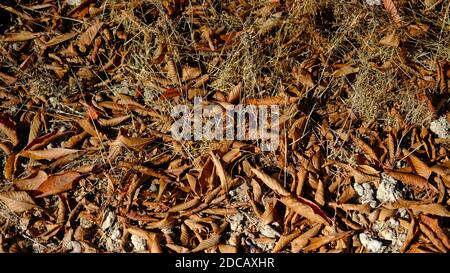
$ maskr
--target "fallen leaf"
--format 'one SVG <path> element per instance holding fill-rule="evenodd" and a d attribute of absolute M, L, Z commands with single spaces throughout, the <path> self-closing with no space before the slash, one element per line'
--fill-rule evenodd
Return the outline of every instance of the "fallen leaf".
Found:
<path fill-rule="evenodd" d="M 426 179 L 428 179 L 432 172 L 431 168 L 425 163 L 417 157 L 411 153 L 410 154 L 407 150 L 403 150 L 403 154 L 408 157 L 407 158 L 411 164 L 410 164 L 413 168 L 414 171 L 419 175 Z"/>
<path fill-rule="evenodd" d="M 383 170 L 390 176 L 408 185 L 416 186 L 416 187 L 420 188 L 424 188 L 428 186 L 428 184 L 427 180 L 417 175 L 408 173 L 399 172 L 387 169 Z"/>
<path fill-rule="evenodd" d="M 227 102 L 232 103 L 233 103 L 239 100 L 241 95 L 242 86 L 242 82 L 240 82 L 235 86 L 233 87 L 228 95 L 228 97 Z"/>
<path fill-rule="evenodd" d="M 18 79 L 16 77 L 8 75 L 8 74 L 1 72 L 0 73 L 0 80 L 1 80 L 7 85 L 13 85 Z"/>
<path fill-rule="evenodd" d="M 87 48 L 93 41 L 99 31 L 103 25 L 102 21 L 97 23 L 89 27 L 80 37 L 78 41 L 78 45 L 81 52 L 84 53 L 86 52 Z"/>
<path fill-rule="evenodd" d="M 307 231 L 298 237 L 294 239 L 291 243 L 292 253 L 296 253 L 300 251 L 307 245 L 308 245 L 310 239 L 315 236 L 319 233 L 323 226 L 320 224 L 316 224 L 316 225 L 312 227 Z"/>
<path fill-rule="evenodd" d="M 24 32 L 14 33 L 7 33 L 1 40 L 1 41 L 8 42 L 21 42 L 30 40 L 34 39 L 37 35 L 37 34 L 27 31 L 22 31 Z"/>
<path fill-rule="evenodd" d="M 448 252 L 447 251 L 445 247 L 439 238 L 433 232 L 428 226 L 422 223 L 419 223 L 419 228 L 423 234 L 425 234 L 432 243 L 440 252 L 444 253 Z"/>
<path fill-rule="evenodd" d="M 0 201 L 1 201 L 10 209 L 15 212 L 20 213 L 31 209 L 37 207 L 32 198 L 24 191 L 12 191 L 8 192 L 1 192 L 0 195 Z"/>
<path fill-rule="evenodd" d="M 348 64 L 342 64 L 340 65 L 336 65 L 335 67 L 337 68 L 332 74 L 333 77 L 341 77 L 345 76 L 359 72 L 359 68 L 358 67 L 354 67 Z"/>
<path fill-rule="evenodd" d="M 39 134 L 41 127 L 42 122 L 41 119 L 41 113 L 39 112 L 37 112 L 34 116 L 30 126 L 30 130 L 28 140 L 28 144 L 30 144 L 33 140 L 39 136 Z"/>
<path fill-rule="evenodd" d="M 251 171 L 256 174 L 257 177 L 263 182 L 271 189 L 276 193 L 279 195 L 284 196 L 289 196 L 290 194 L 277 180 L 259 170 L 254 168 L 252 168 Z"/>
<path fill-rule="evenodd" d="M 34 138 L 31 142 L 27 144 L 23 150 L 28 150 L 32 151 L 48 145 L 49 144 L 54 140 L 66 134 L 65 132 L 57 131 L 53 131 L 49 133 L 39 137 Z"/>
<path fill-rule="evenodd" d="M 188 81 L 196 78 L 200 76 L 201 75 L 201 71 L 199 68 L 187 66 L 183 66 L 182 71 L 182 82 Z"/>
<path fill-rule="evenodd" d="M 29 150 L 23 151 L 17 155 L 19 156 L 26 157 L 31 159 L 40 160 L 42 159 L 51 160 L 57 159 L 67 155 L 79 152 L 79 150 L 60 148 L 48 148 L 50 149 L 42 150 L 36 150 L 31 151 Z"/>
<path fill-rule="evenodd" d="M 7 114 L 0 113 L 0 131 L 2 131 L 11 141 L 14 146 L 16 146 L 19 142 L 19 140 L 16 131 L 16 126 L 15 122 L 11 120 L 10 116 Z"/>
<path fill-rule="evenodd" d="M 221 163 L 219 158 L 212 152 L 210 152 L 210 155 L 216 170 L 216 172 L 219 177 L 222 189 L 226 194 L 228 194 L 229 186 L 228 176 L 223 167 Z"/>
<path fill-rule="evenodd" d="M 420 216 L 421 221 L 431 229 L 442 242 L 445 246 L 446 248 L 450 250 L 450 240 L 448 236 L 441 226 L 440 227 L 438 219 L 423 215 Z"/>
<path fill-rule="evenodd" d="M 450 212 L 447 208 L 440 204 L 435 203 L 431 203 L 429 204 L 418 204 L 409 206 L 409 208 L 413 209 L 413 210 L 421 212 L 425 214 L 435 215 L 443 217 L 450 217 Z"/>
<path fill-rule="evenodd" d="M 42 183 L 48 179 L 48 176 L 44 171 L 40 170 L 29 177 L 22 179 L 17 180 L 13 182 L 14 187 L 19 190 L 28 191 L 32 191 L 37 189 Z"/>
<path fill-rule="evenodd" d="M 193 253 L 197 252 L 213 247 L 217 246 L 219 244 L 220 236 L 221 235 L 216 234 L 212 234 L 209 238 L 202 241 L 193 249 L 192 250 Z"/>
<path fill-rule="evenodd" d="M 67 191 L 73 188 L 75 183 L 82 175 L 77 172 L 66 172 L 66 173 L 54 175 L 49 177 L 48 179 L 41 184 L 39 186 L 36 190 L 39 194 L 34 197 L 39 198 Z"/>
<path fill-rule="evenodd" d="M 393 1 L 394 0 L 383 0 L 383 4 L 386 11 L 387 11 L 394 22 L 394 23 L 398 25 L 402 22 L 402 18 L 401 18 L 395 5 Z"/>
<path fill-rule="evenodd" d="M 280 201 L 284 204 L 290 209 L 302 216 L 306 218 L 314 223 L 319 223 L 327 225 L 331 225 L 331 219 L 314 203 L 303 198 L 298 198 L 291 196 L 281 196 Z"/>
<path fill-rule="evenodd" d="M 395 30 L 392 33 L 386 36 L 379 42 L 380 44 L 389 46 L 394 47 L 398 47 L 400 43 L 400 39 Z"/>
<path fill-rule="evenodd" d="M 67 33 L 60 35 L 54 37 L 45 43 L 46 46 L 53 46 L 62 43 L 71 39 L 75 37 L 78 34 L 75 32 L 71 33 Z"/>

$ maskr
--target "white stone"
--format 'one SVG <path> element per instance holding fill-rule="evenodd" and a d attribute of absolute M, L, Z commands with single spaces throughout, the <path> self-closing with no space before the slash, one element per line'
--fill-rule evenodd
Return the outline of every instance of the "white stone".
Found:
<path fill-rule="evenodd" d="M 118 240 L 121 236 L 121 232 L 119 228 L 114 229 L 111 233 L 111 239 L 116 240 Z"/>
<path fill-rule="evenodd" d="M 450 138 L 450 125 L 446 117 L 445 116 L 441 116 L 440 118 L 430 123 L 430 130 L 434 133 L 440 138 L 445 138 L 443 139 Z"/>
<path fill-rule="evenodd" d="M 106 216 L 101 227 L 103 231 L 104 230 L 105 230 L 112 226 L 114 222 L 116 217 L 114 213 L 110 211 L 108 211 Z"/>
<path fill-rule="evenodd" d="M 81 0 L 67 0 L 67 4 L 71 6 L 77 6 L 81 4 Z"/>
<path fill-rule="evenodd" d="M 392 203 L 396 201 L 401 198 L 402 198 L 402 193 L 400 189 L 399 188 L 399 183 L 393 178 L 384 173 L 383 172 L 381 182 L 377 190 L 376 197 L 380 202 L 385 203 Z"/>
<path fill-rule="evenodd" d="M 381 0 L 365 0 L 366 4 L 371 5 L 369 6 L 377 5 L 381 5 Z"/>
<path fill-rule="evenodd" d="M 362 232 L 359 236 L 359 237 L 361 244 L 371 252 L 376 253 L 382 253 L 385 247 L 384 247 L 382 242 L 367 234 L 363 233 Z"/>
<path fill-rule="evenodd" d="M 362 204 L 369 204 L 370 207 L 374 208 L 377 206 L 377 202 L 374 197 L 374 191 L 369 183 L 357 184 L 359 183 L 354 183 L 354 188 L 356 192 L 360 197 L 359 199 Z"/>
<path fill-rule="evenodd" d="M 280 236 L 280 233 L 278 232 L 269 225 L 265 225 L 259 228 L 261 229 L 259 230 L 261 233 L 261 234 L 269 238 L 276 238 Z"/>
<path fill-rule="evenodd" d="M 147 243 L 145 239 L 139 236 L 133 234 L 132 236 L 131 234 L 131 242 L 133 246 L 135 251 L 141 252 L 146 250 L 147 248 Z"/>

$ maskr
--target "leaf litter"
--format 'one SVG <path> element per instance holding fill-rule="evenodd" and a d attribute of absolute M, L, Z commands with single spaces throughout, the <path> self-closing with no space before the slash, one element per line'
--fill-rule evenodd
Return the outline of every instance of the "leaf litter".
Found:
<path fill-rule="evenodd" d="M 0 249 L 9 252 L 206 252 L 210 253 L 225 252 L 445 252 L 449 251 L 450 183 L 448 88 L 450 72 L 450 35 L 446 2 L 381 0 L 341 1 L 206 1 L 75 1 L 18 0 L 0 4 L 0 10 L 10 18 L 0 25 L 0 128 Z M 240 104 L 260 106 L 275 104 L 281 107 L 280 146 L 273 152 L 262 152 L 255 141 L 182 141 L 171 138 L 170 127 L 174 121 L 170 114 L 175 105 L 192 103 L 195 96 L 201 96 L 204 103 L 225 106 Z"/>

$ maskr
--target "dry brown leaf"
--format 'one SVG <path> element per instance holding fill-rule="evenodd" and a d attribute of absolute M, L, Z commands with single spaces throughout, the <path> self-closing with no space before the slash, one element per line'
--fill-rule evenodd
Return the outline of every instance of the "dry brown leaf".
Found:
<path fill-rule="evenodd" d="M 233 103 L 239 100 L 241 96 L 242 84 L 242 82 L 240 82 L 235 86 L 233 87 L 228 95 L 227 103 Z"/>
<path fill-rule="evenodd" d="M 19 142 L 19 140 L 15 129 L 16 125 L 14 121 L 9 117 L 9 115 L 2 113 L 0 113 L 0 131 L 4 133 L 11 141 L 14 146 L 16 146 Z"/>
<path fill-rule="evenodd" d="M 129 148 L 140 150 L 144 149 L 146 145 L 147 145 L 153 142 L 157 137 L 153 136 L 148 138 L 132 137 L 128 137 L 124 135 L 120 135 L 117 137 L 117 141 L 118 141 L 125 146 Z"/>
<path fill-rule="evenodd" d="M 391 130 L 388 135 L 387 147 L 388 147 L 390 163 L 392 164 L 394 161 L 395 160 L 397 151 L 396 146 L 396 140 L 395 133 Z"/>
<path fill-rule="evenodd" d="M 315 195 L 314 200 L 316 203 L 322 206 L 326 205 L 325 204 L 325 194 L 324 183 L 319 178 L 318 184 Z"/>
<path fill-rule="evenodd" d="M 259 216 L 261 224 L 263 226 L 271 223 L 276 220 L 277 211 L 275 210 L 275 206 L 277 202 L 277 200 L 276 198 L 272 198 L 267 201 L 266 202 L 265 206 L 265 210 L 262 215 Z"/>
<path fill-rule="evenodd" d="M 313 238 L 310 240 L 310 244 L 304 248 L 305 251 L 309 251 L 317 249 L 321 247 L 322 246 L 334 241 L 339 240 L 346 237 L 351 235 L 354 231 L 348 231 L 344 232 L 341 232 L 334 235 L 329 235 Z"/>
<path fill-rule="evenodd" d="M 450 211 L 444 206 L 440 204 L 435 203 L 432 203 L 428 204 L 415 204 L 408 207 L 416 211 L 421 212 L 425 214 L 435 215 L 443 217 L 450 217 Z"/>
<path fill-rule="evenodd" d="M 75 37 L 78 34 L 75 32 L 71 33 L 67 33 L 60 35 L 54 37 L 44 44 L 47 46 L 53 46 L 62 43 L 71 39 Z"/>
<path fill-rule="evenodd" d="M 209 238 L 202 241 L 193 249 L 192 250 L 193 253 L 197 252 L 210 248 L 214 247 L 218 245 L 220 240 L 220 235 L 216 234 L 212 234 Z"/>
<path fill-rule="evenodd" d="M 311 73 L 306 69 L 304 68 L 297 68 L 297 67 L 293 69 L 292 74 L 296 80 L 297 80 L 302 84 L 307 87 L 310 88 L 314 87 L 315 84 Z"/>
<path fill-rule="evenodd" d="M 383 0 L 383 4 L 386 11 L 387 11 L 394 22 L 394 23 L 398 25 L 402 22 L 402 18 L 401 18 L 395 5 L 393 1 L 394 0 Z"/>
<path fill-rule="evenodd" d="M 384 169 L 385 172 L 392 177 L 408 185 L 416 186 L 416 187 L 420 188 L 424 188 L 428 186 L 428 184 L 427 180 L 417 175 L 408 173 L 399 172 L 387 169 Z"/>
<path fill-rule="evenodd" d="M 429 28 L 429 26 L 425 24 L 419 23 L 417 24 L 413 24 L 408 26 L 407 29 L 407 34 L 409 34 L 409 36 L 414 37 L 412 38 L 418 37 L 427 32 Z"/>
<path fill-rule="evenodd" d="M 433 232 L 428 226 L 422 223 L 419 223 L 419 227 L 422 233 L 425 234 L 432 243 L 440 252 L 444 253 L 448 252 L 447 251 L 445 247 L 439 238 Z"/>
<path fill-rule="evenodd" d="M 348 172 L 350 176 L 352 176 L 354 179 L 356 183 L 362 183 L 374 181 L 379 179 L 379 177 L 377 176 L 370 175 L 366 174 L 359 170 L 347 164 L 336 162 L 333 164 L 336 165 L 342 168 Z"/>
<path fill-rule="evenodd" d="M 216 169 L 216 172 L 219 177 L 221 185 L 223 191 L 227 194 L 229 189 L 229 181 L 228 176 L 223 167 L 221 163 L 219 158 L 212 152 L 210 152 L 210 155 Z"/>
<path fill-rule="evenodd" d="M 259 99 L 250 99 L 245 103 L 252 105 L 268 105 L 279 104 L 279 105 L 296 103 L 299 99 L 298 97 L 292 97 L 278 96 L 275 96 L 271 97 L 267 97 Z"/>
<path fill-rule="evenodd" d="M 4 175 L 5 179 L 10 181 L 13 177 L 13 175 L 16 169 L 17 159 L 17 154 L 14 152 L 10 153 L 6 159 L 6 160 L 4 168 Z"/>
<path fill-rule="evenodd" d="M 291 248 L 293 253 L 296 253 L 300 251 L 307 245 L 308 245 L 310 239 L 318 234 L 322 228 L 322 224 L 317 224 L 301 235 L 293 240 L 291 243 Z"/>
<path fill-rule="evenodd" d="M 219 244 L 219 249 L 220 253 L 237 253 L 238 250 L 236 246 L 232 245 L 224 244 Z"/>
<path fill-rule="evenodd" d="M 410 162 L 413 169 L 416 173 L 426 179 L 428 179 L 432 172 L 432 171 L 429 166 L 417 157 L 415 155 L 411 154 L 406 150 L 403 150 L 403 154 L 406 156 L 408 156 L 407 158 Z"/>
<path fill-rule="evenodd" d="M 175 63 L 171 60 L 170 59 L 167 63 L 167 68 L 166 66 L 167 72 L 167 76 L 171 82 L 175 84 L 178 83 L 178 75 Z"/>
<path fill-rule="evenodd" d="M 316 205 L 310 201 L 302 198 L 297 198 L 290 196 L 281 196 L 280 201 L 284 204 L 290 209 L 294 211 L 300 215 L 306 218 L 314 223 L 319 223 L 327 225 L 331 225 L 331 219 Z"/>
<path fill-rule="evenodd" d="M 24 191 L 12 191 L 8 192 L 1 192 L 0 195 L 0 201 L 1 201 L 10 209 L 15 212 L 20 213 L 31 209 L 37 207 L 32 198 Z"/>
<path fill-rule="evenodd" d="M 187 210 L 197 206 L 200 202 L 200 197 L 195 197 L 191 199 L 191 200 L 181 204 L 176 205 L 172 207 L 167 211 L 169 212 L 177 212 Z"/>
<path fill-rule="evenodd" d="M 279 195 L 284 196 L 289 196 L 290 194 L 277 180 L 259 170 L 254 168 L 252 168 L 251 171 L 256 174 L 257 177 L 276 193 Z"/>
<path fill-rule="evenodd" d="M 30 150 L 30 151 L 38 149 L 42 147 L 46 146 L 54 140 L 66 134 L 65 132 L 58 131 L 55 131 L 51 132 L 42 136 L 34 138 L 29 144 L 27 144 L 23 150 Z"/>
<path fill-rule="evenodd" d="M 393 32 L 386 36 L 379 42 L 380 44 L 389 46 L 394 47 L 398 47 L 400 43 L 400 39 L 398 35 L 395 30 Z"/>
<path fill-rule="evenodd" d="M 2 72 L 0 72 L 0 80 L 4 82 L 7 85 L 13 85 L 18 79 L 18 78 L 7 74 Z"/>
<path fill-rule="evenodd" d="M 14 181 L 13 185 L 16 189 L 26 191 L 32 191 L 37 189 L 42 183 L 48 179 L 48 175 L 43 171 L 41 170 L 29 177 L 22 179 Z"/>
<path fill-rule="evenodd" d="M 1 41 L 8 42 L 21 42 L 31 40 L 35 38 L 36 38 L 37 34 L 27 31 L 22 31 L 24 32 L 14 33 L 7 33 L 1 40 Z"/>
<path fill-rule="evenodd" d="M 357 145 L 364 153 L 367 158 L 374 161 L 375 162 L 379 162 L 378 157 L 375 152 L 370 145 L 369 145 L 364 141 L 355 137 L 352 137 L 355 142 Z"/>
<path fill-rule="evenodd" d="M 31 159 L 40 160 L 42 159 L 51 160 L 57 159 L 67 155 L 79 152 L 79 150 L 60 148 L 48 148 L 50 149 L 42 150 L 36 150 L 32 151 L 28 150 L 22 152 L 17 155 L 19 156 L 26 157 Z"/>
<path fill-rule="evenodd" d="M 359 72 L 359 68 L 357 66 L 356 68 L 348 64 L 342 64 L 340 65 L 336 65 L 335 67 L 337 68 L 332 74 L 333 77 L 341 77 L 345 76 Z"/>
<path fill-rule="evenodd" d="M 42 122 L 41 119 L 41 112 L 37 112 L 34 116 L 30 126 L 30 130 L 28 140 L 28 144 L 30 144 L 33 140 L 39 136 L 39 132 L 40 132 Z"/>
<path fill-rule="evenodd" d="M 103 22 L 99 22 L 89 27 L 80 37 L 78 41 L 78 45 L 81 52 L 84 53 L 86 52 L 88 46 L 92 43 L 96 36 L 99 31 L 103 25 Z"/>
<path fill-rule="evenodd" d="M 271 252 L 274 253 L 276 253 L 280 251 L 284 248 L 293 240 L 301 234 L 301 230 L 296 230 L 290 233 L 291 234 L 282 235 L 278 240 Z"/>
<path fill-rule="evenodd" d="M 423 223 L 431 229 L 442 242 L 446 248 L 450 250 L 450 240 L 447 234 L 441 227 L 438 222 L 438 219 L 432 218 L 421 214 L 420 218 Z"/>
<path fill-rule="evenodd" d="M 187 66 L 183 66 L 182 69 L 182 82 L 188 81 L 196 78 L 200 76 L 201 75 L 201 71 L 199 68 Z"/>
<path fill-rule="evenodd" d="M 118 125 L 123 122 L 131 118 L 131 115 L 124 115 L 126 116 L 121 116 L 109 119 L 107 119 L 99 118 L 99 124 L 104 127 L 109 127 Z"/>
<path fill-rule="evenodd" d="M 88 136 L 90 135 L 85 131 L 84 131 L 79 134 L 75 135 L 71 137 L 66 141 L 63 144 L 63 148 L 71 149 L 75 147 L 76 146 Z"/>
<path fill-rule="evenodd" d="M 39 198 L 67 191 L 72 189 L 75 183 L 82 175 L 77 172 L 65 172 L 67 173 L 59 174 L 51 176 L 39 186 L 36 190 L 39 194 L 35 198 Z"/>
<path fill-rule="evenodd" d="M 1 150 L 7 155 L 11 154 L 11 147 L 12 149 L 11 145 L 10 145 L 0 142 L 0 150 Z"/>
<path fill-rule="evenodd" d="M 404 242 L 400 250 L 401 253 L 404 253 L 408 249 L 412 242 L 416 234 L 417 229 L 416 220 L 412 214 L 413 213 L 410 213 L 411 219 L 410 226 L 409 224 L 408 230 L 405 241 Z"/>

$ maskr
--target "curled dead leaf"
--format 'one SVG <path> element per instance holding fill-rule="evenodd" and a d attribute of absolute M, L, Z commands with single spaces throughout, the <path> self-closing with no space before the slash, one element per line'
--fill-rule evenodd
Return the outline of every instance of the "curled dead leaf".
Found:
<path fill-rule="evenodd" d="M 259 170 L 254 168 L 252 168 L 251 171 L 263 182 L 276 193 L 279 195 L 284 196 L 289 196 L 290 194 L 277 180 Z"/>

